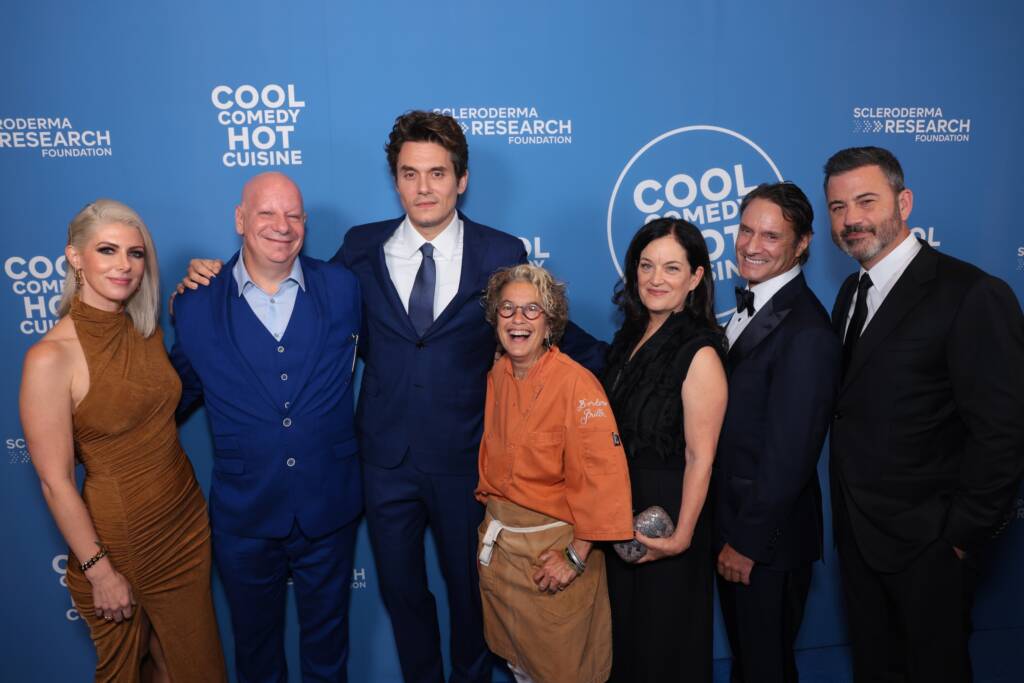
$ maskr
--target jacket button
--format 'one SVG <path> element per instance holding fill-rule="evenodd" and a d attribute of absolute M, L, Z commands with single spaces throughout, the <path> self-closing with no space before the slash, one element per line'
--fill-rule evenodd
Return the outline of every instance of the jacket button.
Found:
<path fill-rule="evenodd" d="M 283 346 L 278 346 L 277 348 L 277 352 L 280 353 L 284 353 L 285 349 L 285 347 Z"/>
<path fill-rule="evenodd" d="M 280 378 L 282 381 L 286 381 L 288 380 L 288 376 L 287 373 L 281 373 Z"/>
<path fill-rule="evenodd" d="M 841 420 L 843 417 L 843 413 L 838 411 L 834 413 L 834 420 L 837 421 Z"/>
<path fill-rule="evenodd" d="M 292 419 L 289 417 L 287 417 L 282 420 L 282 425 L 286 428 L 291 426 L 292 424 Z"/>
<path fill-rule="evenodd" d="M 422 341 L 417 341 L 415 345 L 417 349 L 421 349 L 425 347 L 425 343 Z"/>
<path fill-rule="evenodd" d="M 286 465 L 289 467 L 293 467 L 296 463 L 296 461 L 294 457 L 289 457 L 286 461 Z"/>

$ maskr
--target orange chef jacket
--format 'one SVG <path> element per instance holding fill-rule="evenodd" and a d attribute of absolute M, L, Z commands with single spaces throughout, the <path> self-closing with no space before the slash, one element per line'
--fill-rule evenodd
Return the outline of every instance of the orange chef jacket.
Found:
<path fill-rule="evenodd" d="M 627 465 L 613 414 L 601 384 L 589 371 L 553 347 L 540 358 L 523 379 L 516 379 L 508 356 L 501 358 L 489 372 L 483 434 L 478 462 L 480 478 L 475 497 L 483 503 L 492 495 L 569 523 L 575 528 L 575 537 L 588 540 L 620 540 L 633 538 L 631 492 Z"/>

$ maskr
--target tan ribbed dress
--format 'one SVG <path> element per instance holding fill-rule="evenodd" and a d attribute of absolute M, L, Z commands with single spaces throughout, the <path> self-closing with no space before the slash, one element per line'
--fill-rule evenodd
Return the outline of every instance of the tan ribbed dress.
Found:
<path fill-rule="evenodd" d="M 148 338 L 141 337 L 126 314 L 98 310 L 75 300 L 70 313 L 89 367 L 89 391 L 73 414 L 75 452 L 87 471 L 82 495 L 101 541 L 109 550 L 113 566 L 128 579 L 138 604 L 133 618 L 118 624 L 95 616 L 91 585 L 79 568 L 81 559 L 70 555 L 66 580 L 79 614 L 88 625 L 98 654 L 95 681 L 133 682 L 140 680 L 140 665 L 147 646 L 145 639 L 147 621 L 158 634 L 173 683 L 226 681 L 224 662 L 210 590 L 211 552 L 207 508 L 190 463 L 179 444 L 174 416 L 181 390 L 180 380 L 169 362 L 160 331 Z"/>

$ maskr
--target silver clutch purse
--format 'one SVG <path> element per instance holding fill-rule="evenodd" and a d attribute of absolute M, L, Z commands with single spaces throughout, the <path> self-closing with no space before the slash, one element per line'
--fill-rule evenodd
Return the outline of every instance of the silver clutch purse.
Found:
<path fill-rule="evenodd" d="M 634 529 L 649 537 L 662 538 L 670 536 L 674 531 L 674 525 L 668 513 L 661 506 L 652 506 L 634 516 Z M 628 563 L 634 563 L 641 559 L 647 552 L 647 547 L 634 538 L 629 541 L 614 544 L 614 549 L 621 559 Z"/>

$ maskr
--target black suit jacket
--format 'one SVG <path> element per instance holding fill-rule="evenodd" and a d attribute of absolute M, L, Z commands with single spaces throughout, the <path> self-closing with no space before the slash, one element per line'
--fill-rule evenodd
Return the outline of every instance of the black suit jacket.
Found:
<path fill-rule="evenodd" d="M 838 542 L 850 533 L 868 564 L 880 572 L 903 570 L 925 547 L 939 539 L 970 552 L 997 532 L 1024 473 L 1024 317 L 1014 294 L 1006 284 L 970 264 L 942 254 L 926 244 L 903 273 L 864 330 L 841 385 L 831 433 L 831 478 L 834 523 Z M 832 315 L 836 331 L 841 334 L 856 287 L 857 274 L 850 275 L 841 288 Z"/>
<path fill-rule="evenodd" d="M 718 551 L 727 542 L 738 551 L 770 569 L 791 569 L 821 558 L 822 540 L 821 494 L 816 467 L 828 428 L 839 379 L 840 347 L 826 310 L 808 287 L 802 273 L 776 293 L 755 315 L 727 355 L 729 399 L 713 472 L 715 534 Z"/>

